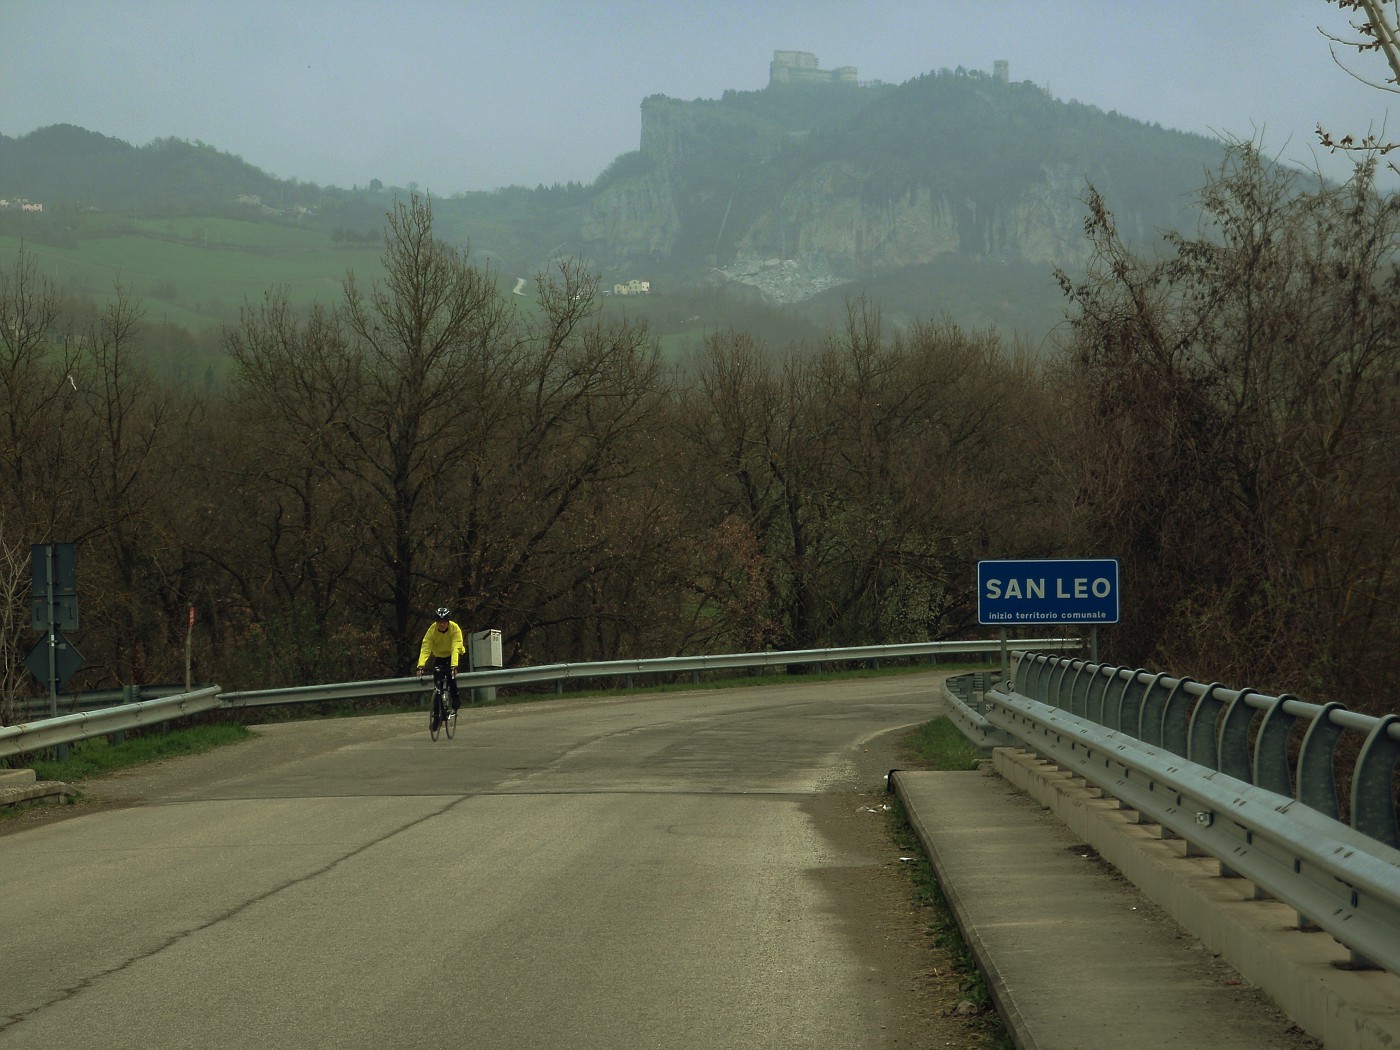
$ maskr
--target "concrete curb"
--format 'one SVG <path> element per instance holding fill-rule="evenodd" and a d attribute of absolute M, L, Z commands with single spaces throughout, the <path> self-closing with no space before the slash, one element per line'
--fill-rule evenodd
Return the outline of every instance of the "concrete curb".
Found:
<path fill-rule="evenodd" d="M 1400 976 L 1379 971 L 1349 970 L 1349 953 L 1326 933 L 1299 931 L 1296 911 L 1275 900 L 1255 900 L 1253 884 L 1240 878 L 1221 878 L 1216 858 L 1186 856 L 1183 840 L 1161 838 L 1159 827 L 1137 823 L 1137 815 L 1052 763 L 1020 749 L 1000 747 L 993 752 L 992 767 L 1003 778 L 1041 803 L 1190 933 L 1271 998 L 1296 1023 L 1330 1050 L 1393 1050 L 1400 1045 Z"/>
<path fill-rule="evenodd" d="M 0 806 L 17 804 L 30 801 L 61 802 L 74 794 L 70 786 L 63 782 L 37 781 L 34 770 L 24 769 L 22 770 L 0 770 Z"/>
<path fill-rule="evenodd" d="M 1308 1037 L 1256 987 L 1249 984 L 1129 882 L 1048 809 L 988 767 L 977 771 L 898 771 L 894 783 L 912 826 L 927 851 L 945 896 L 1017 1050 L 1181 1050 L 1186 1047 L 1220 1050 L 1318 1050 L 1322 1044 Z"/>

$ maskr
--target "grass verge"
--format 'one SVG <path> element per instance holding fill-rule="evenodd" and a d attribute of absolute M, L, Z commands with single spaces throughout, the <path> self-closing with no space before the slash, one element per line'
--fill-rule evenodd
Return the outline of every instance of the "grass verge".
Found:
<path fill-rule="evenodd" d="M 179 755 L 200 753 L 217 747 L 247 739 L 252 736 L 251 730 L 241 724 L 222 722 L 221 723 L 174 728 L 164 733 L 157 732 L 136 736 L 127 735 L 120 743 L 113 743 L 106 737 L 96 737 L 76 742 L 69 746 L 67 758 L 61 761 L 49 754 L 41 752 L 26 757 L 26 764 L 35 770 L 36 779 L 69 783 Z"/>
<path fill-rule="evenodd" d="M 972 1027 L 980 1038 L 979 1050 L 1014 1050 L 1014 1043 L 995 1007 L 984 977 L 964 939 L 937 878 L 935 870 L 909 820 L 905 808 L 897 796 L 892 796 L 887 816 L 889 832 L 896 847 L 913 861 L 905 866 L 911 880 L 917 902 L 926 910 L 928 931 L 935 945 L 947 955 L 960 982 L 960 990 Z M 946 771 L 974 771 L 984 756 L 962 734 L 950 719 L 943 717 L 914 728 L 900 741 L 900 749 L 912 768 Z"/>
<path fill-rule="evenodd" d="M 922 725 L 913 730 L 901 741 L 902 749 L 924 769 L 948 771 L 975 770 L 984 756 L 962 733 L 950 719 L 943 717 Z"/>

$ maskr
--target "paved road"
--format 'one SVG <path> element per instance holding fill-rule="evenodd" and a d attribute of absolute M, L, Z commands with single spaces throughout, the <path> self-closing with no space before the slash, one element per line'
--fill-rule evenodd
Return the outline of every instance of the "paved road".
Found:
<path fill-rule="evenodd" d="M 102 785 L 104 793 L 145 801 L 0 838 L 0 1048 L 280 1047 L 686 1047 L 873 1047 L 886 1045 L 890 1002 L 877 993 L 829 891 L 831 873 L 859 862 L 818 832 L 807 809 L 815 796 L 850 785 L 853 753 L 877 734 L 926 721 L 938 711 L 938 675 L 501 707 L 465 712 L 456 740 L 431 742 L 419 715 L 269 726 L 252 742 Z"/>

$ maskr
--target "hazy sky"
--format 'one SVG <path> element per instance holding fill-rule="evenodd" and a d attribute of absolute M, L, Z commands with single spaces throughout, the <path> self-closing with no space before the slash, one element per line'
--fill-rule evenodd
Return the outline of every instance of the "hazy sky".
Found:
<path fill-rule="evenodd" d="M 1391 95 L 1359 83 L 1336 65 L 1319 27 L 1348 36 L 1347 16 L 1323 0 L 553 0 L 382 0 L 5 0 L 0 6 L 0 133 L 14 137 L 54 123 L 70 123 L 141 146 L 163 136 L 202 141 L 280 177 L 340 186 L 414 183 L 436 195 L 502 186 L 592 180 L 617 156 L 639 147 L 640 101 L 653 93 L 688 100 L 765 87 L 773 50 L 811 51 L 823 67 L 856 66 L 861 78 L 897 83 L 943 67 L 990 70 L 995 59 L 1008 59 L 1012 81 L 1030 80 L 1057 96 L 1174 128 L 1262 140 L 1269 153 L 1335 174 L 1348 171 L 1316 147 L 1314 126 L 1356 134 L 1384 128 Z M 1379 83 L 1386 72 L 1379 56 L 1345 53 L 1349 67 Z"/>

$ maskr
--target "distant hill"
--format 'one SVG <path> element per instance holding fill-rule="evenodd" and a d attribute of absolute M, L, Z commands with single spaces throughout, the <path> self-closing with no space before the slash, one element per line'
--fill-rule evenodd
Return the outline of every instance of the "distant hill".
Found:
<path fill-rule="evenodd" d="M 655 295 L 727 285 L 823 324 L 840 314 L 845 298 L 866 293 L 897 323 L 947 314 L 965 324 L 989 324 L 1040 337 L 1059 317 L 1060 299 L 1050 274 L 1057 265 L 1073 270 L 1085 257 L 1082 199 L 1090 182 L 1105 193 L 1125 234 L 1145 244 L 1162 229 L 1190 226 L 1192 196 L 1222 157 L 1223 143 L 1053 98 L 1039 88 L 975 72 L 941 70 L 899 85 L 840 83 L 779 84 L 712 100 L 681 101 L 658 95 L 643 100 L 640 149 L 619 157 L 594 183 L 511 188 L 434 200 L 439 233 L 510 273 L 533 274 L 560 257 L 582 257 L 610 283 L 633 278 L 650 279 Z M 210 145 L 166 139 L 138 147 L 66 124 L 0 139 L 0 196 L 44 201 L 50 244 L 85 236 L 83 216 L 94 210 L 153 217 L 203 214 L 289 224 L 343 238 L 373 240 L 397 191 L 392 187 L 337 188 L 277 179 Z M 0 233 L 16 233 L 13 217 L 0 212 Z"/>
<path fill-rule="evenodd" d="M 1056 265 L 1073 270 L 1085 257 L 1083 199 L 1091 182 L 1106 194 L 1126 235 L 1141 242 L 1156 238 L 1158 230 L 1192 224 L 1191 197 L 1222 157 L 1223 143 L 1054 99 L 1031 83 L 1010 83 L 978 73 L 942 71 L 895 86 L 794 85 L 688 103 L 656 96 L 643 102 L 641 146 L 596 182 L 579 238 L 587 254 L 608 266 L 747 283 L 779 301 L 815 303 L 825 295 L 865 291 L 881 300 L 895 320 L 913 319 L 948 310 L 966 321 L 1040 330 L 1060 308 L 1050 273 Z"/>
<path fill-rule="evenodd" d="M 170 214 L 216 211 L 242 197 L 264 198 L 285 207 L 314 206 L 320 196 L 319 187 L 276 179 L 236 157 L 206 145 L 168 138 L 140 147 L 71 125 L 53 125 L 16 139 L 0 136 L 0 197 L 25 197 L 44 201 L 48 208 L 90 208 L 115 211 L 138 209 Z"/>

